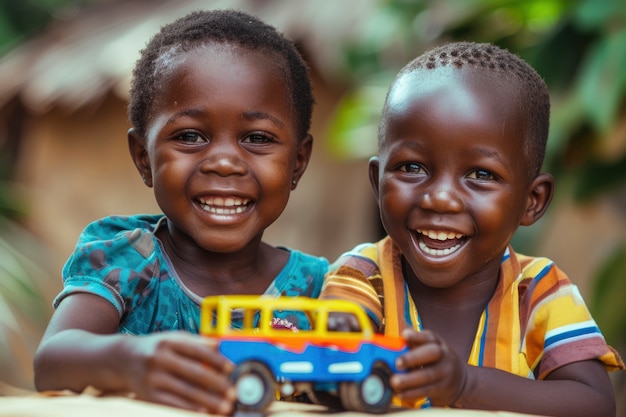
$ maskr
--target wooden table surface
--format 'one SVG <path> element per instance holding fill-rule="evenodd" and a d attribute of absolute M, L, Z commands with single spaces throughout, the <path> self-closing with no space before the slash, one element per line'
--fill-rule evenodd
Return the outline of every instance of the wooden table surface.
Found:
<path fill-rule="evenodd" d="M 84 394 L 80 395 L 35 395 L 4 397 L 0 397 L 0 417 L 138 417 L 191 417 L 208 416 L 207 414 L 192 412 L 144 402 L 124 397 L 101 397 Z M 370 414 L 351 412 L 329 412 L 325 407 L 306 404 L 282 402 L 273 402 L 266 417 L 314 417 L 331 415 L 345 417 L 371 417 L 375 415 Z M 508 412 L 497 412 L 436 408 L 420 410 L 393 409 L 385 415 L 402 417 L 406 416 L 441 417 L 520 417 L 526 415 Z"/>

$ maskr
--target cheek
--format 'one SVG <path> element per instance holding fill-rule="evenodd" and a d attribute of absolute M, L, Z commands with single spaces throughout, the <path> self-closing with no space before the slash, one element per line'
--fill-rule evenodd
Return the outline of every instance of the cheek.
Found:
<path fill-rule="evenodd" d="M 174 157 L 164 153 L 156 153 L 153 159 L 153 185 L 155 196 L 160 204 L 166 204 L 170 205 L 176 198 L 182 195 L 186 192 L 189 182 L 193 177 L 192 173 L 195 169 L 194 161 L 187 158 Z"/>
<path fill-rule="evenodd" d="M 169 185 L 180 183 L 180 181 L 185 181 L 188 179 L 190 170 L 194 170 L 189 161 L 184 158 L 171 158 L 157 157 L 153 166 L 155 181 L 161 183 L 165 188 Z"/>
<path fill-rule="evenodd" d="M 507 233 L 511 233 L 516 229 L 519 224 L 519 216 L 520 204 L 519 197 L 511 194 L 501 194 L 492 198 L 486 197 L 480 198 L 475 200 L 473 206 L 473 211 L 476 216 L 480 218 L 480 228 L 484 231 L 490 231 L 496 234 Z"/>
<path fill-rule="evenodd" d="M 287 163 L 283 160 L 276 160 L 265 164 L 259 164 L 255 169 L 257 178 L 266 194 L 275 198 L 288 198 L 291 191 L 291 183 L 292 177 L 291 173 L 293 169 L 289 163 Z"/>
<path fill-rule="evenodd" d="M 286 166 L 276 167 L 276 170 L 264 172 L 263 178 L 259 178 L 261 185 L 262 199 L 258 202 L 262 203 L 257 206 L 264 223 L 263 227 L 267 227 L 279 218 L 285 209 L 289 200 L 291 189 L 291 176 L 286 169 Z"/>
<path fill-rule="evenodd" d="M 415 201 L 415 196 L 411 186 L 403 185 L 393 181 L 385 181 L 380 184 L 380 189 L 385 191 L 380 194 L 380 209 L 384 214 L 383 221 L 391 226 L 393 222 L 403 222 L 413 206 Z"/>

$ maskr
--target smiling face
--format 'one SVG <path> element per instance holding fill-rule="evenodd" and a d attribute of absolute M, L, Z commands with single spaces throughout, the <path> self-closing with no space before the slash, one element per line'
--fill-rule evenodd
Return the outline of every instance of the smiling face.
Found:
<path fill-rule="evenodd" d="M 168 73 L 163 76 L 158 99 L 153 106 L 144 138 L 131 131 L 129 138 L 132 156 L 146 184 L 153 187 L 157 202 L 167 218 L 171 237 L 179 244 L 193 244 L 209 252 L 230 253 L 241 250 L 251 243 L 260 242 L 264 229 L 274 222 L 285 208 L 290 193 L 306 168 L 311 150 L 311 137 L 298 141 L 287 83 L 274 55 L 230 45 L 212 44 L 198 47 L 174 56 Z"/>
<path fill-rule="evenodd" d="M 518 226 L 531 224 L 543 214 L 551 196 L 551 177 L 542 175 L 533 181 L 528 179 L 529 164 L 524 151 L 524 138 L 527 133 L 526 114 L 520 111 L 513 85 L 495 85 L 494 81 L 480 76 L 480 70 L 441 67 L 431 70 L 420 69 L 403 75 L 394 85 L 389 95 L 381 133 L 380 157 L 371 162 L 370 175 L 380 208 L 382 222 L 387 232 L 399 247 L 414 274 L 424 285 L 441 288 L 450 287 L 467 278 L 479 280 L 497 278 L 501 256 Z"/>

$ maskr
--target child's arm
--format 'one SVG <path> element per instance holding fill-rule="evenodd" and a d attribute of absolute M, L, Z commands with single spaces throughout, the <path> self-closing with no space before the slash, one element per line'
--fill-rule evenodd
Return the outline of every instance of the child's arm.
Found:
<path fill-rule="evenodd" d="M 53 390 L 68 389 L 79 392 L 90 386 L 105 392 L 133 392 L 141 399 L 183 408 L 206 411 L 212 413 L 229 414 L 234 404 L 234 391 L 228 375 L 234 366 L 216 351 L 215 346 L 211 346 L 207 339 L 184 332 L 166 332 L 143 336 L 134 336 L 118 334 L 119 317 L 113 306 L 102 298 L 87 293 L 78 293 L 65 298 L 56 310 L 35 356 L 35 382 L 38 390 Z"/>
<path fill-rule="evenodd" d="M 505 410 L 531 414 L 574 417 L 581 416 L 615 416 L 615 401 L 611 382 L 604 367 L 599 361 L 591 360 L 575 362 L 552 371 L 545 380 L 533 380 L 517 376 L 500 370 L 470 366 L 460 360 L 445 342 L 429 331 L 417 332 L 408 328 L 403 334 L 412 350 L 400 358 L 400 367 L 409 370 L 404 374 L 397 374 L 392 377 L 391 384 L 402 399 L 416 399 L 428 396 L 434 405 L 491 410 Z"/>

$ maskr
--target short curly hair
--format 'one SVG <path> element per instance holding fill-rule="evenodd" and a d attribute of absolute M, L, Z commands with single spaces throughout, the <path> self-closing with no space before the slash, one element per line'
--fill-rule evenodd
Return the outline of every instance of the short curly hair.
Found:
<path fill-rule="evenodd" d="M 277 57 L 289 89 L 292 108 L 295 116 L 298 139 L 303 139 L 308 133 L 310 128 L 314 101 L 308 67 L 293 42 L 289 40 L 274 27 L 245 12 L 231 9 L 211 10 L 195 11 L 164 26 L 147 44 L 141 52 L 133 70 L 129 96 L 128 115 L 130 122 L 140 135 L 145 135 L 150 112 L 159 93 L 160 81 L 165 72 L 167 63 L 172 55 L 188 51 L 196 47 L 212 43 L 237 45 L 246 48 L 264 51 Z"/>
<path fill-rule="evenodd" d="M 529 134 L 525 141 L 526 153 L 530 169 L 529 175 L 534 178 L 540 171 L 544 160 L 549 130 L 550 106 L 550 99 L 548 89 L 542 77 L 524 60 L 507 50 L 489 43 L 459 42 L 452 42 L 432 49 L 419 56 L 402 68 L 395 78 L 389 91 L 402 76 L 418 69 L 426 70 L 449 66 L 455 68 L 471 67 L 496 74 L 505 81 L 517 86 L 517 91 L 521 94 L 520 103 L 528 114 Z M 384 107 L 383 115 L 379 132 L 379 142 L 383 140 L 382 135 L 388 109 L 386 100 Z"/>

